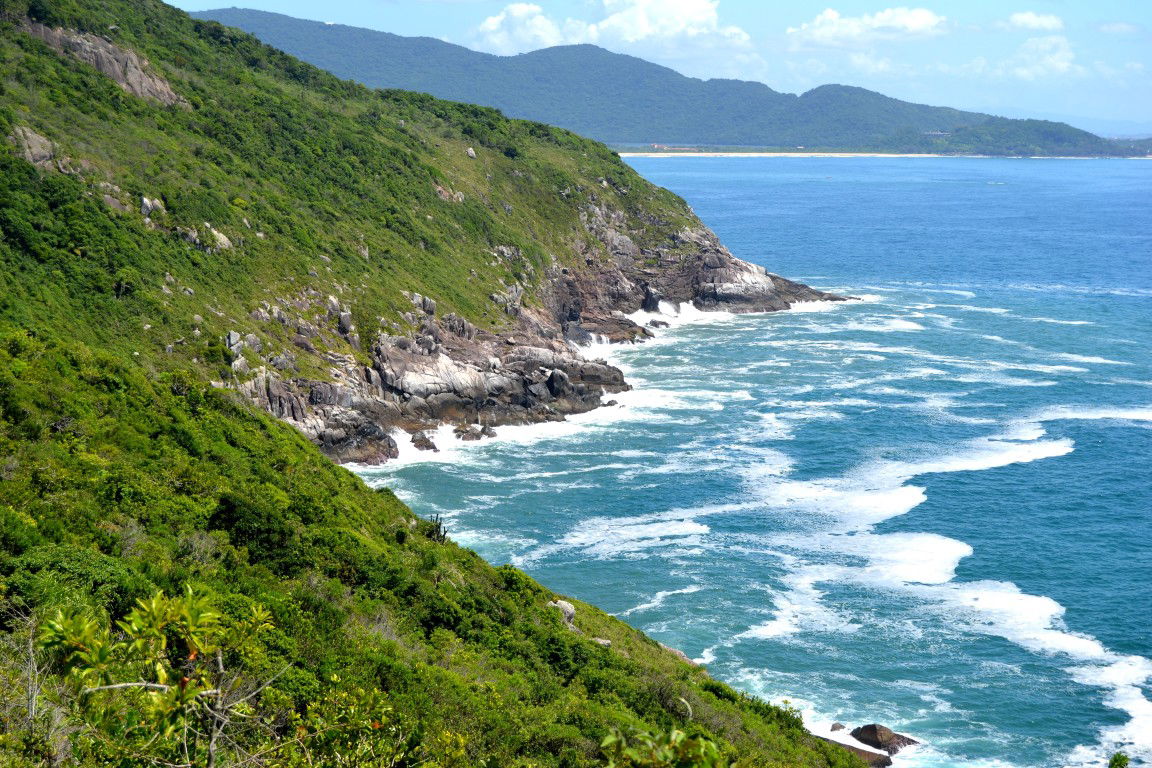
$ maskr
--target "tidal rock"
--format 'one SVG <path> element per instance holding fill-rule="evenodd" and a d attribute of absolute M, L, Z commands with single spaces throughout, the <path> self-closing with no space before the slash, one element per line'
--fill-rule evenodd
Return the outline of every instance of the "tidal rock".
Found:
<path fill-rule="evenodd" d="M 469 442 L 481 440 L 484 436 L 481 428 L 477 425 L 459 425 L 454 429 L 454 433 L 458 440 Z"/>
<path fill-rule="evenodd" d="M 664 299 L 663 294 L 649 286 L 645 286 L 645 293 L 641 305 L 641 309 L 647 312 L 659 312 L 659 302 Z"/>
<path fill-rule="evenodd" d="M 831 726 L 830 730 L 833 732 L 841 731 L 846 729 L 845 725 L 839 722 L 834 722 Z"/>
<path fill-rule="evenodd" d="M 920 743 L 907 736 L 897 733 L 882 725 L 876 724 L 869 724 L 857 728 L 851 731 L 851 736 L 860 742 L 884 751 L 891 755 L 895 754 L 905 747 Z"/>
<path fill-rule="evenodd" d="M 411 440 L 412 443 L 418 450 L 438 452 L 438 448 L 425 431 L 413 433 Z"/>

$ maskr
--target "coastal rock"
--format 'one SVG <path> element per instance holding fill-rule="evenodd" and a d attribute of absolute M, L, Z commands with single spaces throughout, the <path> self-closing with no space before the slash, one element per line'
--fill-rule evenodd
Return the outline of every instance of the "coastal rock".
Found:
<path fill-rule="evenodd" d="M 399 429 L 415 434 L 446 424 L 464 425 L 456 431 L 458 439 L 473 441 L 494 434 L 493 427 L 560 420 L 613 402 L 608 396 L 630 389 L 621 371 L 603 360 L 589 359 L 576 345 L 599 341 L 622 343 L 642 341 L 653 334 L 627 316 L 641 309 L 691 304 L 701 309 L 754 312 L 782 309 L 797 301 L 832 300 L 836 297 L 778 277 L 732 256 L 706 228 L 685 229 L 654 244 L 645 229 L 622 211 L 591 204 L 581 215 L 582 224 L 603 250 L 586 243 L 575 245 L 577 259 L 546 268 L 530 298 L 518 281 L 490 295 L 502 314 L 494 330 L 482 329 L 452 312 L 440 316 L 435 299 L 413 291 L 404 293 L 413 310 L 402 313 L 404 324 L 382 322 L 374 338 L 365 334 L 363 344 L 352 321 L 354 308 L 334 295 L 323 295 L 311 287 L 276 301 L 267 314 L 282 326 L 295 329 L 290 341 L 301 351 L 322 360 L 322 381 L 300 376 L 298 371 L 317 368 L 283 360 L 235 386 L 261 406 L 298 428 L 334 459 L 363 462 L 383 461 L 396 453 L 390 434 Z M 521 268 L 527 258 L 516 246 L 498 245 L 491 248 L 492 264 Z M 368 446 L 376 435 L 382 443 L 377 451 Z M 295 307 L 291 317 L 279 307 Z"/>
<path fill-rule="evenodd" d="M 884 751 L 891 755 L 895 754 L 905 747 L 918 744 L 919 742 L 907 736 L 895 732 L 881 724 L 869 724 L 857 728 L 851 731 L 851 736 L 860 742 Z"/>
<path fill-rule="evenodd" d="M 114 81 L 126 91 L 138 97 L 168 106 L 188 107 L 188 103 L 176 93 L 165 79 L 150 71 L 148 63 L 134 52 L 116 45 L 107 38 L 75 31 L 49 27 L 40 23 L 28 21 L 24 27 L 25 31 L 46 43 L 60 53 L 69 55 L 91 66 Z"/>
<path fill-rule="evenodd" d="M 426 451 L 438 452 L 438 448 L 426 432 L 421 431 L 412 434 L 411 439 L 413 446 L 419 450 Z"/>
<path fill-rule="evenodd" d="M 821 736 L 815 737 L 826 742 L 841 747 L 862 760 L 868 765 L 874 768 L 887 768 L 893 764 L 891 757 L 887 754 L 883 752 L 878 752 L 863 748 L 857 746 Z"/>
<path fill-rule="evenodd" d="M 846 726 L 842 723 L 838 722 L 834 722 L 831 726 L 830 730 L 833 732 L 841 731 L 846 729 Z"/>

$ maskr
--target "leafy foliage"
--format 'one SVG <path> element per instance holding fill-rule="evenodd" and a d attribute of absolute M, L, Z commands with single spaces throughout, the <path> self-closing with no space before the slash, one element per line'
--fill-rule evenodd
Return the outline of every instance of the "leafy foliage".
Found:
<path fill-rule="evenodd" d="M 674 730 L 667 734 L 654 734 L 641 732 L 626 736 L 615 730 L 606 737 L 601 746 L 607 757 L 606 768 L 730 768 L 734 763 L 723 755 L 719 747 L 712 741 L 699 737 L 690 737 L 682 731 Z"/>

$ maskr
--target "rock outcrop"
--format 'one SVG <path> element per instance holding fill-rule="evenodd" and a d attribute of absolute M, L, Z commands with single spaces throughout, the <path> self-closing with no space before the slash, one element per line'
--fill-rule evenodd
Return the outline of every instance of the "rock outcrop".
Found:
<path fill-rule="evenodd" d="M 851 736 L 862 743 L 884 751 L 890 755 L 894 755 L 905 747 L 920 743 L 909 737 L 895 732 L 881 724 L 869 724 L 851 730 Z"/>
<path fill-rule="evenodd" d="M 146 60 L 130 50 L 120 47 L 107 38 L 66 29 L 54 28 L 35 22 L 28 21 L 25 25 L 26 31 L 61 53 L 69 55 L 88 64 L 117 83 L 127 92 L 141 98 L 167 106 L 188 107 L 187 102 L 173 90 L 170 84 L 163 78 L 151 71 Z"/>
<path fill-rule="evenodd" d="M 274 415 L 296 426 L 338 462 L 380 463 L 397 455 L 396 429 L 416 436 L 403 439 L 424 450 L 436 450 L 424 431 L 455 423 L 457 440 L 477 440 L 492 435 L 496 426 L 557 420 L 601 406 L 606 395 L 630 389 L 621 371 L 602 360 L 586 359 L 577 344 L 598 339 L 630 343 L 653 335 L 627 314 L 688 303 L 701 310 L 722 309 L 735 312 L 781 311 L 796 302 L 840 298 L 779 277 L 733 256 L 707 228 L 686 229 L 656 246 L 642 245 L 647 232 L 628 230 L 630 219 L 621 212 L 591 205 L 581 217 L 592 242 L 577 246 L 582 265 L 551 267 L 533 289 L 533 300 L 526 303 L 526 286 L 516 283 L 490 298 L 509 320 L 510 329 L 500 333 L 483 330 L 455 314 L 439 315 L 434 299 L 414 293 L 407 294 L 414 310 L 404 314 L 407 331 L 398 326 L 362 339 L 354 321 L 354 308 L 312 290 L 253 311 L 252 317 L 280 323 L 300 352 L 323 357 L 330 377 L 322 381 L 292 375 L 296 367 L 284 353 L 270 350 L 260 363 L 250 362 L 243 353 L 259 351 L 237 333 L 223 340 L 233 357 L 240 391 Z M 497 247 L 492 254 L 497 263 L 521 258 L 516 248 Z M 340 352 L 342 341 L 369 360 Z M 215 231 L 204 225 L 220 247 Z"/>

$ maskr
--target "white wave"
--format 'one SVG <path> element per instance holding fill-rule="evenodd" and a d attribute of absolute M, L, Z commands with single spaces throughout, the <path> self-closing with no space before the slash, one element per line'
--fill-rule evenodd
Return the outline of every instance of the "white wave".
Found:
<path fill-rule="evenodd" d="M 657 312 L 648 312 L 640 309 L 627 317 L 639 325 L 646 326 L 653 321 L 665 322 L 671 329 L 686 325 L 727 323 L 737 319 L 738 315 L 725 311 L 705 311 L 699 309 L 689 302 L 685 302 L 678 305 L 665 301 L 659 301 Z M 662 329 L 655 329 L 658 336 Z"/>
<path fill-rule="evenodd" d="M 699 584 L 694 584 L 681 589 L 659 591 L 649 600 L 617 614 L 616 615 L 620 617 L 628 616 L 636 613 L 653 609 L 662 606 L 669 597 L 686 594 L 690 594 L 701 591 L 704 587 Z"/>
<path fill-rule="evenodd" d="M 1044 317 L 1022 317 L 1021 319 L 1037 322 L 1052 324 L 1075 326 L 1086 325 L 1096 325 L 1095 322 L 1083 320 L 1075 320 L 1059 319 Z"/>
<path fill-rule="evenodd" d="M 840 616 L 821 603 L 822 592 L 816 587 L 817 583 L 832 580 L 839 569 L 834 566 L 808 566 L 785 576 L 783 582 L 787 590 L 773 596 L 774 614 L 772 619 L 749 628 L 735 637 L 736 641 L 778 639 L 795 635 L 802 631 L 815 632 L 850 633 L 858 630 L 860 626 Z"/>
<path fill-rule="evenodd" d="M 968 632 L 1001 637 L 1032 652 L 1067 657 L 1077 665 L 1069 670 L 1075 681 L 1109 690 L 1105 703 L 1129 715 L 1126 724 L 1102 728 L 1098 744 L 1075 748 L 1064 765 L 1084 768 L 1102 764 L 1111 750 L 1122 748 L 1139 759 L 1152 759 L 1152 705 L 1141 688 L 1152 676 L 1152 661 L 1142 657 L 1114 653 L 1093 637 L 1068 630 L 1063 623 L 1064 607 L 1049 597 L 1025 594 L 1015 584 L 994 581 L 954 582 L 956 566 L 973 551 L 966 543 L 935 534 L 919 533 L 876 534 L 870 529 L 875 523 L 904 512 L 924 500 L 923 489 L 905 484 L 915 476 L 941 472 L 978 471 L 1068 454 L 1074 447 L 1070 439 L 1045 439 L 1044 422 L 1067 419 L 1152 421 L 1152 407 L 1106 408 L 1062 407 L 1048 409 L 1008 426 L 1001 434 L 967 442 L 960 450 L 911 461 L 875 461 L 841 477 L 810 481 L 781 481 L 766 492 L 767 501 L 840 518 L 850 535 L 810 534 L 775 539 L 778 544 L 826 557 L 831 551 L 864 560 L 864 565 L 798 564 L 784 582 L 785 590 L 774 597 L 775 611 L 770 620 L 754 626 L 738 636 L 739 640 L 784 638 L 802 631 L 851 631 L 852 623 L 821 603 L 820 583 L 855 582 L 874 588 L 908 591 Z"/>
<path fill-rule="evenodd" d="M 969 312 L 985 313 L 1001 315 L 1007 315 L 1011 314 L 1011 310 L 1005 308 L 995 307 L 989 307 L 961 304 L 939 304 L 938 306 L 942 308 L 951 308 Z"/>
<path fill-rule="evenodd" d="M 1060 359 L 1076 362 L 1091 364 L 1118 365 L 1126 366 L 1133 364 L 1128 362 L 1113 360 L 1097 356 L 1090 356 L 1068 353 L 1056 353 L 1055 356 Z"/>
<path fill-rule="evenodd" d="M 1115 407 L 1073 406 L 1059 406 L 1043 409 L 1023 422 L 1028 423 L 1068 420 L 1085 420 L 1152 421 L 1152 405 L 1147 406 Z"/>
<path fill-rule="evenodd" d="M 791 304 L 787 312 L 792 314 L 829 312 L 844 307 L 847 302 L 839 301 L 807 301 L 805 302 L 796 302 Z"/>
<path fill-rule="evenodd" d="M 756 507 L 754 503 L 741 503 L 685 508 L 676 508 L 664 512 L 628 517 L 592 517 L 580 521 L 554 543 L 513 558 L 513 564 L 522 566 L 566 550 L 578 550 L 587 556 L 602 559 L 633 555 L 656 548 L 697 547 L 702 543 L 701 537 L 710 531 L 708 526 L 698 522 L 697 518 L 748 510 Z"/>
<path fill-rule="evenodd" d="M 919 323 L 901 318 L 877 318 L 873 321 L 864 320 L 846 323 L 830 330 L 839 331 L 878 332 L 876 333 L 919 331 L 925 330 L 925 326 Z"/>

